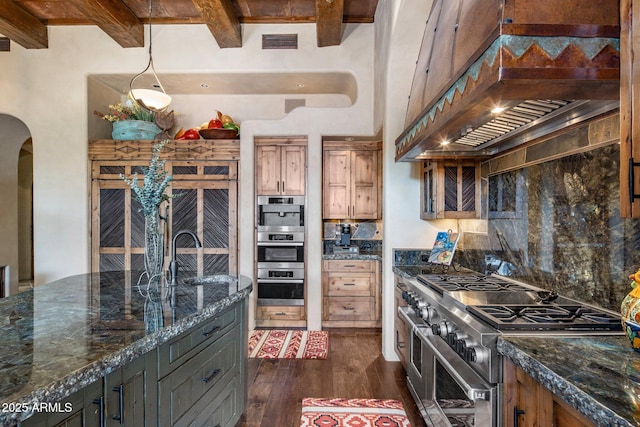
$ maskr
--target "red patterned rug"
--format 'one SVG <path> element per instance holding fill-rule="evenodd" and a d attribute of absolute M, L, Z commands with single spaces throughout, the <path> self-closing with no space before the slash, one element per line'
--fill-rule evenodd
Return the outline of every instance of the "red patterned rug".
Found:
<path fill-rule="evenodd" d="M 411 427 L 401 402 L 396 400 L 363 399 L 319 398 L 303 398 L 302 403 L 302 410 L 301 427 Z"/>
<path fill-rule="evenodd" d="M 315 359 L 326 359 L 328 351 L 328 332 L 324 331 L 280 330 L 275 329 L 273 330 L 253 330 L 250 335 L 249 340 L 249 357 L 254 358 L 292 358 Z"/>

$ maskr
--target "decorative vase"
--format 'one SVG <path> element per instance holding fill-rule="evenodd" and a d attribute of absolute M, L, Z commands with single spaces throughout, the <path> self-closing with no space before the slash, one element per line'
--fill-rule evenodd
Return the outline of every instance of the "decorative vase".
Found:
<path fill-rule="evenodd" d="M 146 296 L 144 304 L 144 315 L 145 331 L 147 335 L 156 332 L 162 328 L 164 322 L 161 292 L 157 289 L 150 289 Z"/>
<path fill-rule="evenodd" d="M 145 216 L 145 235 L 144 260 L 145 272 L 147 276 L 149 284 L 159 285 L 162 277 L 162 271 L 164 260 L 164 235 L 163 220 L 157 211 L 154 215 Z"/>
<path fill-rule="evenodd" d="M 632 290 L 626 295 L 621 304 L 622 326 L 632 346 L 635 350 L 640 352 L 640 268 L 636 273 L 629 276 L 632 280 L 631 284 Z"/>
<path fill-rule="evenodd" d="M 115 140 L 146 140 L 155 139 L 156 135 L 162 132 L 162 131 L 155 123 L 141 120 L 123 120 L 121 121 L 113 122 L 112 137 Z"/>

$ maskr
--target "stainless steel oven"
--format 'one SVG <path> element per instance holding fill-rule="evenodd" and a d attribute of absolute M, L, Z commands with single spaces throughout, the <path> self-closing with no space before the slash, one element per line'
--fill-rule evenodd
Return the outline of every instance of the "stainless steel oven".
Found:
<path fill-rule="evenodd" d="M 258 269 L 257 287 L 258 295 L 258 305 L 304 305 L 304 266 L 297 263 L 283 263 L 278 267 L 267 267 Z"/>
<path fill-rule="evenodd" d="M 423 375 L 426 379 L 426 395 L 423 401 L 424 410 L 429 421 L 435 426 L 497 426 L 499 414 L 498 408 L 499 386 L 487 382 L 476 372 L 443 340 L 436 336 L 428 329 L 421 328 L 416 331 L 422 344 L 422 369 Z"/>
<path fill-rule="evenodd" d="M 258 305 L 304 305 L 305 283 L 305 274 L 304 227 L 296 225 L 273 225 L 277 221 L 268 214 L 264 214 L 264 225 L 258 226 L 257 241 L 257 298 Z M 285 209 L 284 218 L 287 218 L 289 211 Z M 296 224 L 299 219 L 295 214 Z M 303 211 L 299 211 L 302 216 Z"/>
<path fill-rule="evenodd" d="M 487 382 L 464 361 L 462 357 L 438 336 L 434 335 L 432 331 L 410 307 L 400 307 L 398 310 L 409 326 L 410 330 L 409 350 L 407 354 L 406 366 L 408 387 L 426 424 L 431 427 L 437 427 L 498 426 L 500 413 L 497 409 L 500 390 L 499 385 Z"/>
<path fill-rule="evenodd" d="M 258 253 L 258 269 L 267 268 L 279 267 L 284 263 L 288 264 L 295 263 L 304 263 L 304 243 L 275 243 L 267 242 L 265 243 L 259 242 L 257 247 Z"/>

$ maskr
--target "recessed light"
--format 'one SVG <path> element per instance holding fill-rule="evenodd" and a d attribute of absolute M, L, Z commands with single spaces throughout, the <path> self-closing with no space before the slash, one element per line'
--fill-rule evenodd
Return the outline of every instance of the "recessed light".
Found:
<path fill-rule="evenodd" d="M 505 109 L 504 107 L 496 106 L 491 111 L 492 114 L 499 114 L 505 111 Z"/>
<path fill-rule="evenodd" d="M 353 137 L 346 137 L 345 140 L 346 141 L 350 142 L 355 140 L 354 139 Z"/>
<path fill-rule="evenodd" d="M 441 145 L 447 145 L 451 142 L 450 141 L 445 139 L 446 140 L 442 140 L 441 143 Z"/>
<path fill-rule="evenodd" d="M 302 83 L 297 83 L 296 86 L 298 88 L 303 88 L 306 86 Z"/>
<path fill-rule="evenodd" d="M 209 86 L 208 84 L 204 83 L 200 85 L 202 88 L 208 88 Z"/>

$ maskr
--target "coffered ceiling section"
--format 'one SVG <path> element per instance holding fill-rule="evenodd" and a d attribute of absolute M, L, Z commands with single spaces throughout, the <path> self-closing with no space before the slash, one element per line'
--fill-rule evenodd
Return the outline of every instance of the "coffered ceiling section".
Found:
<path fill-rule="evenodd" d="M 153 24 L 206 24 L 220 48 L 242 47 L 241 24 L 264 23 L 315 23 L 317 28 L 317 44 L 321 47 L 341 44 L 343 23 L 373 23 L 377 0 L 153 0 L 151 19 Z M 0 0 L 0 33 L 26 48 L 48 48 L 48 25 L 96 25 L 123 47 L 144 47 L 144 24 L 149 23 L 149 0 Z"/>

